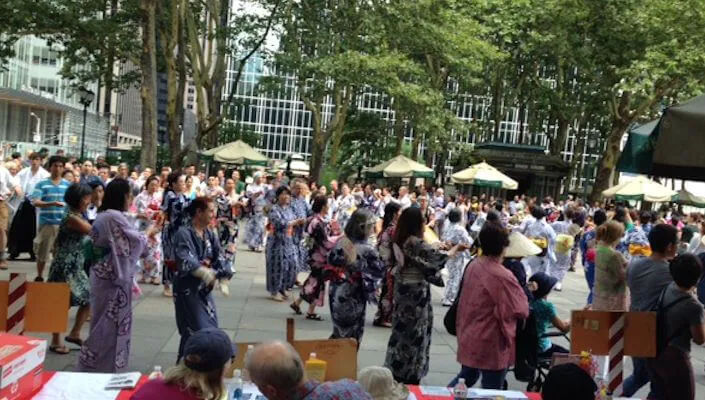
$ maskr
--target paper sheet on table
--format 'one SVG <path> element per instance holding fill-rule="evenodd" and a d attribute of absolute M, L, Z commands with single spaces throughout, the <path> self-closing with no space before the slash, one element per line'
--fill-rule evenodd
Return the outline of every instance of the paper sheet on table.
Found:
<path fill-rule="evenodd" d="M 499 397 L 508 400 L 514 400 L 529 399 L 524 393 L 517 391 L 485 390 L 487 389 L 472 389 L 472 388 L 468 390 L 468 398 L 472 399 L 475 398 L 482 398 L 491 397 L 489 398 Z"/>
<path fill-rule="evenodd" d="M 91 373 L 57 372 L 44 386 L 40 392 L 32 398 L 35 400 L 52 400 L 75 399 L 106 400 L 115 400 L 121 391 L 115 390 L 108 391 L 104 388 L 114 374 Z"/>
<path fill-rule="evenodd" d="M 449 396 L 451 393 L 450 389 L 446 387 L 432 386 L 419 386 L 419 388 L 421 392 L 424 396 Z"/>

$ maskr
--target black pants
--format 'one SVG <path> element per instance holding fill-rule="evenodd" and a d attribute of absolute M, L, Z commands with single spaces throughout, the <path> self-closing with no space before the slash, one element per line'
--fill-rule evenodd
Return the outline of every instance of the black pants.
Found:
<path fill-rule="evenodd" d="M 36 210 L 29 200 L 25 199 L 20 205 L 11 223 L 8 235 L 8 251 L 10 258 L 16 258 L 21 253 L 25 252 L 29 253 L 32 258 L 34 257 L 33 242 L 36 235 Z"/>

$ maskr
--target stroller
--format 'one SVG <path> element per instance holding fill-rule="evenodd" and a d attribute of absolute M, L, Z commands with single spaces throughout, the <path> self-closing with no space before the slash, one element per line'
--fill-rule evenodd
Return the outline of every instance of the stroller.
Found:
<path fill-rule="evenodd" d="M 516 380 L 523 382 L 527 382 L 526 392 L 540 392 L 552 363 L 552 357 L 540 357 L 538 353 L 539 337 L 537 333 L 536 319 L 532 310 L 524 324 L 518 324 L 517 328 L 515 366 L 510 370 L 514 372 Z M 568 336 L 562 332 L 556 331 L 545 334 L 540 338 L 553 337 L 563 337 L 570 343 Z M 507 386 L 507 382 L 505 380 L 505 390 Z"/>

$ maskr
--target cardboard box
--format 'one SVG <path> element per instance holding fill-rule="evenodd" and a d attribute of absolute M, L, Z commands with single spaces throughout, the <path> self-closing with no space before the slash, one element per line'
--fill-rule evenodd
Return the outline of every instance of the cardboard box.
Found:
<path fill-rule="evenodd" d="M 42 382 L 43 363 L 45 359 L 47 344 L 46 340 L 0 333 L 0 400 L 13 400 L 27 398 L 41 386 Z"/>

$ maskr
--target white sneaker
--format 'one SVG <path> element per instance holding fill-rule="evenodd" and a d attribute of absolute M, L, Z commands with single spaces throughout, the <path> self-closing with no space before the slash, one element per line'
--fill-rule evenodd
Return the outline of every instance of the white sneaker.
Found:
<path fill-rule="evenodd" d="M 563 283 L 559 282 L 554 286 L 554 290 L 557 291 L 562 291 L 562 284 Z"/>

